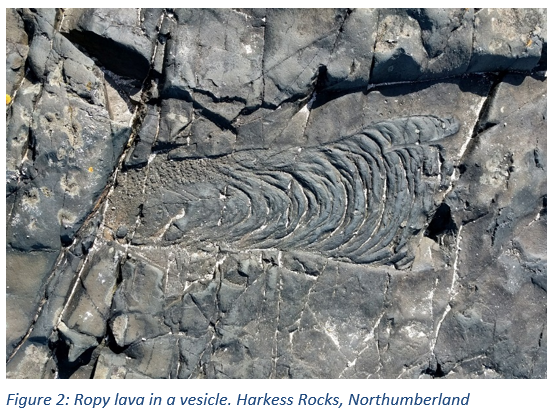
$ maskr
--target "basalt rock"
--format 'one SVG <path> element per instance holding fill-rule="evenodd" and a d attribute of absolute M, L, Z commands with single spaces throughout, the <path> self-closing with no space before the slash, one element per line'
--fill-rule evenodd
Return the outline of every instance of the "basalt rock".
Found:
<path fill-rule="evenodd" d="M 6 368 L 8 378 L 547 378 L 547 11 L 538 9 L 7 9 L 7 150 L 6 154 L 7 312 Z"/>

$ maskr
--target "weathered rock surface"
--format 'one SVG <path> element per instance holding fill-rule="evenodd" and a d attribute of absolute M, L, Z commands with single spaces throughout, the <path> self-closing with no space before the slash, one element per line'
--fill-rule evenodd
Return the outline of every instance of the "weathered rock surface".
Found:
<path fill-rule="evenodd" d="M 7 188 L 7 377 L 18 378 L 547 378 L 547 11 L 536 9 L 300 9 L 7 9 L 7 41 Z"/>

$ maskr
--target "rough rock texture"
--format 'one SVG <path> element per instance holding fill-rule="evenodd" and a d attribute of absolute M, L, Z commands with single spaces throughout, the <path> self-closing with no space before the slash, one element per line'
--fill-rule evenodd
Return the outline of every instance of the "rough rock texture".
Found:
<path fill-rule="evenodd" d="M 547 378 L 547 80 L 547 11 L 535 9 L 279 9 L 7 9 L 7 158 L 6 162 L 7 240 L 7 376 L 11 378 Z"/>

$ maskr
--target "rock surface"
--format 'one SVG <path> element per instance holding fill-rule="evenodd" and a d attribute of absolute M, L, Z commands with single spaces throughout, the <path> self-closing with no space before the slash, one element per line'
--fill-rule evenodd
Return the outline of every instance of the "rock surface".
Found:
<path fill-rule="evenodd" d="M 6 162 L 7 240 L 7 378 L 547 378 L 547 11 L 538 9 L 214 9 L 7 9 L 7 158 Z"/>

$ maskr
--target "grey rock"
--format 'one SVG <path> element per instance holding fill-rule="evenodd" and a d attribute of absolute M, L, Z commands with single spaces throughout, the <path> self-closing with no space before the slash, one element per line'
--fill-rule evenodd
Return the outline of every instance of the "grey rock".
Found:
<path fill-rule="evenodd" d="M 168 99 L 162 101 L 160 113 L 159 136 L 155 147 L 163 149 L 170 148 L 190 143 L 191 123 L 193 120 L 193 107 L 192 103 L 182 101 L 175 99 Z"/>
<path fill-rule="evenodd" d="M 39 305 L 44 295 L 46 279 L 58 256 L 57 252 L 47 251 L 40 251 L 27 253 L 9 249 L 6 254 L 6 296 L 7 320 L 6 339 L 7 345 L 6 353 L 8 357 L 25 335 L 33 322 Z"/>
<path fill-rule="evenodd" d="M 236 139 L 235 135 L 228 130 L 223 130 L 209 120 L 204 118 L 200 118 L 191 123 L 190 135 L 187 139 L 187 143 L 179 148 L 171 150 L 168 154 L 168 159 L 179 160 L 193 158 L 201 158 L 222 156 L 233 152 Z"/>
<path fill-rule="evenodd" d="M 407 12 L 416 19 L 421 30 L 422 45 L 426 52 L 427 58 L 426 73 L 423 78 L 439 78 L 462 74 L 467 70 L 471 56 L 473 29 L 473 13 L 472 9 L 420 9 Z"/>
<path fill-rule="evenodd" d="M 546 79 L 542 77 L 528 77 L 521 74 L 509 74 L 503 77 L 502 83 L 498 84 L 495 93 L 492 97 L 483 120 L 482 129 L 501 123 L 510 116 L 516 114 L 528 103 L 541 101 L 545 93 L 545 85 Z"/>
<path fill-rule="evenodd" d="M 167 378 L 176 377 L 175 370 L 176 370 L 175 363 L 177 360 L 179 349 L 174 337 L 170 336 L 164 336 L 157 338 L 143 341 L 133 345 L 126 349 L 125 353 L 130 359 L 131 366 L 127 365 L 135 375 L 130 375 L 134 378 Z M 129 373 L 126 377 L 130 377 Z"/>
<path fill-rule="evenodd" d="M 6 9 L 6 16 L 6 93 L 13 97 L 24 77 L 25 67 L 25 63 L 29 49 L 27 32 L 25 32 L 22 18 L 15 9 Z"/>
<path fill-rule="evenodd" d="M 161 312 L 163 308 L 163 302 L 162 283 L 163 273 L 159 268 L 144 261 L 139 259 L 128 259 L 121 268 L 122 279 L 122 283 L 114 295 L 112 313 L 133 312 L 147 313 L 153 315 Z"/>
<path fill-rule="evenodd" d="M 95 346 L 99 343 L 95 337 L 78 332 L 68 328 L 63 322 L 59 323 L 58 328 L 62 337 L 65 342 L 69 347 L 68 359 L 71 363 L 76 360 L 87 350 Z"/>
<path fill-rule="evenodd" d="M 42 378 L 47 379 L 55 375 L 56 370 L 55 366 L 52 368 L 48 368 L 47 363 L 51 353 L 48 348 L 48 347 L 43 344 L 32 344 L 27 346 L 23 352 L 8 363 L 6 367 L 6 378 Z"/>
<path fill-rule="evenodd" d="M 330 90 L 364 90 L 369 82 L 369 70 L 372 66 L 379 13 L 376 9 L 371 10 L 363 9 L 347 10 L 342 22 L 326 68 L 326 78 L 324 88 Z"/>
<path fill-rule="evenodd" d="M 535 163 L 545 148 L 545 97 L 538 93 L 537 102 L 525 105 L 501 118 L 497 124 L 482 133 L 468 158 L 467 170 L 463 173 L 451 199 L 456 223 L 462 225 L 459 231 L 459 245 L 461 249 L 458 262 L 465 268 L 456 274 L 460 282 L 454 312 L 446 316 L 445 331 L 438 341 L 438 360 L 443 370 L 448 371 L 470 357 L 477 356 L 466 352 L 458 357 L 450 356 L 454 346 L 448 346 L 463 329 L 458 323 L 457 314 L 473 318 L 473 325 L 478 326 L 471 334 L 484 334 L 484 329 L 495 325 L 495 332 L 488 336 L 488 343 L 482 342 L 481 354 L 491 360 L 498 375 L 510 378 L 528 378 L 539 375 L 533 358 L 541 354 L 541 342 L 545 324 L 542 317 L 546 308 L 546 283 L 544 266 L 546 262 L 544 217 L 546 213 L 546 185 L 543 165 Z M 514 88 L 509 84 L 500 86 L 494 101 L 503 99 L 505 89 Z M 499 299 L 495 306 L 485 303 L 484 298 Z M 518 144 L 504 139 L 514 135 L 520 138 Z M 507 361 L 508 355 L 519 358 L 517 362 Z M 479 184 L 481 193 L 470 195 L 473 191 Z M 486 239 L 478 230 L 486 230 L 489 234 Z M 538 318 L 531 320 L 529 314 Z M 495 259 L 491 264 L 487 259 Z"/>
<path fill-rule="evenodd" d="M 103 348 L 97 361 L 94 376 L 95 379 L 124 379 L 128 372 L 126 365 L 127 362 L 126 357 L 111 352 L 108 348 Z"/>
<path fill-rule="evenodd" d="M 417 172 L 425 159 L 437 160 L 433 148 L 427 146 L 458 132 L 458 123 L 454 120 L 431 117 L 418 117 L 410 119 L 400 119 L 368 126 L 362 132 L 322 148 L 291 149 L 278 154 L 260 154 L 261 164 L 247 154 L 238 153 L 234 160 L 227 161 L 225 166 L 215 166 L 221 178 L 213 184 L 204 181 L 192 184 L 180 193 L 158 193 L 143 206 L 143 224 L 151 225 L 156 240 L 161 227 L 174 219 L 176 227 L 187 232 L 186 240 L 217 241 L 222 245 L 239 241 L 238 247 L 297 249 L 317 252 L 336 258 L 348 258 L 355 262 L 398 262 L 407 255 L 404 247 L 409 235 L 417 234 L 419 225 L 425 223 L 425 218 L 418 219 L 419 214 L 433 207 L 433 202 L 421 196 L 423 189 L 433 190 L 434 184 Z M 383 194 L 386 177 L 391 191 Z M 147 230 L 146 226 L 138 230 L 143 239 Z M 413 229 L 404 226 L 407 222 L 413 224 Z M 429 176 L 437 176 L 439 172 L 430 172 Z M 184 207 L 179 215 L 178 205 Z M 404 180 L 408 176 L 415 180 Z"/>
<path fill-rule="evenodd" d="M 152 339 L 162 335 L 167 334 L 169 329 L 161 323 L 161 317 L 154 317 L 148 314 L 135 313 L 116 315 L 111 322 L 110 327 L 116 343 L 122 347 L 128 346 L 140 340 Z"/>
<path fill-rule="evenodd" d="M 152 21 L 162 14 L 160 9 L 157 13 L 153 10 L 141 17 L 136 10 L 130 9 L 68 9 L 64 14 L 64 18 L 60 31 L 71 40 L 85 48 L 91 55 L 95 57 L 107 68 L 115 73 L 134 78 L 141 81 L 146 77 L 150 67 L 150 60 L 154 50 L 154 42 L 157 32 L 157 25 Z"/>
<path fill-rule="evenodd" d="M 67 327 L 81 333 L 100 338 L 106 334 L 106 322 L 109 316 L 112 299 L 118 277 L 119 259 L 119 254 L 114 247 L 110 245 L 102 248 L 95 253 L 83 271 L 79 286 L 73 296 L 71 306 L 66 312 L 63 319 Z"/>
<path fill-rule="evenodd" d="M 245 150 L 279 148 L 303 143 L 305 139 L 303 136 L 307 117 L 306 112 L 302 111 L 300 107 L 297 103 L 285 103 L 275 110 L 261 109 L 250 115 L 238 118 L 238 123 L 235 149 L 238 151 Z"/>
<path fill-rule="evenodd" d="M 52 39 L 54 35 L 57 15 L 56 9 L 36 9 L 33 11 L 30 9 L 20 9 L 18 11 L 26 24 L 31 26 L 33 34 L 31 43 L 29 46 L 29 51 L 27 63 L 34 75 L 40 79 L 44 79 L 48 59 L 52 49 Z"/>
<path fill-rule="evenodd" d="M 125 226 L 119 226 L 116 232 L 116 237 L 120 238 L 118 239 L 124 239 L 128 232 L 128 228 Z"/>
<path fill-rule="evenodd" d="M 21 264 L 19 270 L 26 275 L 25 286 L 34 289 L 26 296 L 27 302 L 13 307 L 14 316 L 8 334 L 8 356 L 17 351 L 14 341 L 27 342 L 23 338 L 37 312 L 41 311 L 36 332 L 29 337 L 49 340 L 48 329 L 54 319 L 51 315 L 62 312 L 49 303 L 41 310 L 46 287 L 55 261 L 61 248 L 72 243 L 78 230 L 94 209 L 118 160 L 129 129 L 111 121 L 105 107 L 104 82 L 102 74 L 91 59 L 85 56 L 70 42 L 55 31 L 57 13 L 54 9 L 24 10 L 20 12 L 29 30 L 38 32 L 32 38 L 28 62 L 33 74 L 22 81 L 8 112 L 8 129 L 7 190 L 13 202 L 8 214 L 7 231 L 8 257 L 13 264 Z M 84 236 L 77 246 L 90 249 L 90 238 Z M 14 293 L 8 293 L 8 299 L 16 300 L 20 291 L 14 283 Z M 14 271 L 10 276 L 9 282 L 20 275 Z M 68 292 L 61 291 L 59 296 L 66 299 Z M 16 328 L 25 321 L 26 330 Z M 65 263 L 61 261 L 58 266 L 63 272 Z"/>
<path fill-rule="evenodd" d="M 14 98 L 7 111 L 11 123 L 7 125 L 6 164 L 6 192 L 15 196 L 21 178 L 27 178 L 34 175 L 34 171 L 28 163 L 24 164 L 24 160 L 32 159 L 33 155 L 33 140 L 31 134 L 32 109 L 35 101 L 41 90 L 39 85 L 23 80 L 16 97 Z"/>
<path fill-rule="evenodd" d="M 185 98 L 229 121 L 235 118 L 243 108 L 256 106 L 262 104 L 263 86 L 262 68 L 264 41 L 264 30 L 261 19 L 238 11 L 221 9 L 193 11 L 189 9 L 175 10 L 174 36 L 168 39 L 165 58 L 165 81 L 162 91 L 162 96 L 170 98 Z"/>
<path fill-rule="evenodd" d="M 474 18 L 475 32 L 472 57 L 468 71 L 475 72 L 498 71 L 504 69 L 519 70 L 524 71 L 533 69 L 540 59 L 542 50 L 542 40 L 541 35 L 545 22 L 545 10 L 535 9 L 481 9 Z"/>
<path fill-rule="evenodd" d="M 7 309 L 6 376 L 10 378 L 481 378 L 547 378 L 547 15 L 544 9 L 148 9 L 20 9 L 7 11 L 7 92 L 13 99 L 7 108 L 6 157 Z"/>
<path fill-rule="evenodd" d="M 473 22 L 473 11 L 469 9 L 407 9 L 406 11 L 388 10 L 380 12 L 378 32 L 375 48 L 375 59 L 370 77 L 370 83 L 381 83 L 389 81 L 396 81 L 438 78 L 460 75 L 466 72 L 470 62 L 472 50 Z"/>
<path fill-rule="evenodd" d="M 421 27 L 415 19 L 402 13 L 396 13 L 393 11 L 390 13 L 386 12 L 380 16 L 377 39 L 374 52 L 375 56 L 375 61 L 370 78 L 370 81 L 374 83 L 382 83 L 388 80 L 416 80 L 421 76 L 422 68 L 426 62 L 427 52 L 424 47 L 420 42 L 413 42 L 412 39 L 417 38 L 421 36 Z"/>
<path fill-rule="evenodd" d="M 146 165 L 153 145 L 156 141 L 157 137 L 159 122 L 159 110 L 154 106 L 148 106 L 141 128 L 135 140 L 133 148 L 129 153 L 125 162 L 125 168 L 134 167 Z"/>
<path fill-rule="evenodd" d="M 347 10 L 327 9 L 312 10 L 268 9 L 267 14 L 264 54 L 264 74 L 265 80 L 264 101 L 276 105 L 280 104 L 289 99 L 305 96 L 311 91 L 321 65 L 326 65 L 337 41 L 342 23 L 346 20 Z M 350 66 L 350 62 L 344 62 Z"/>

